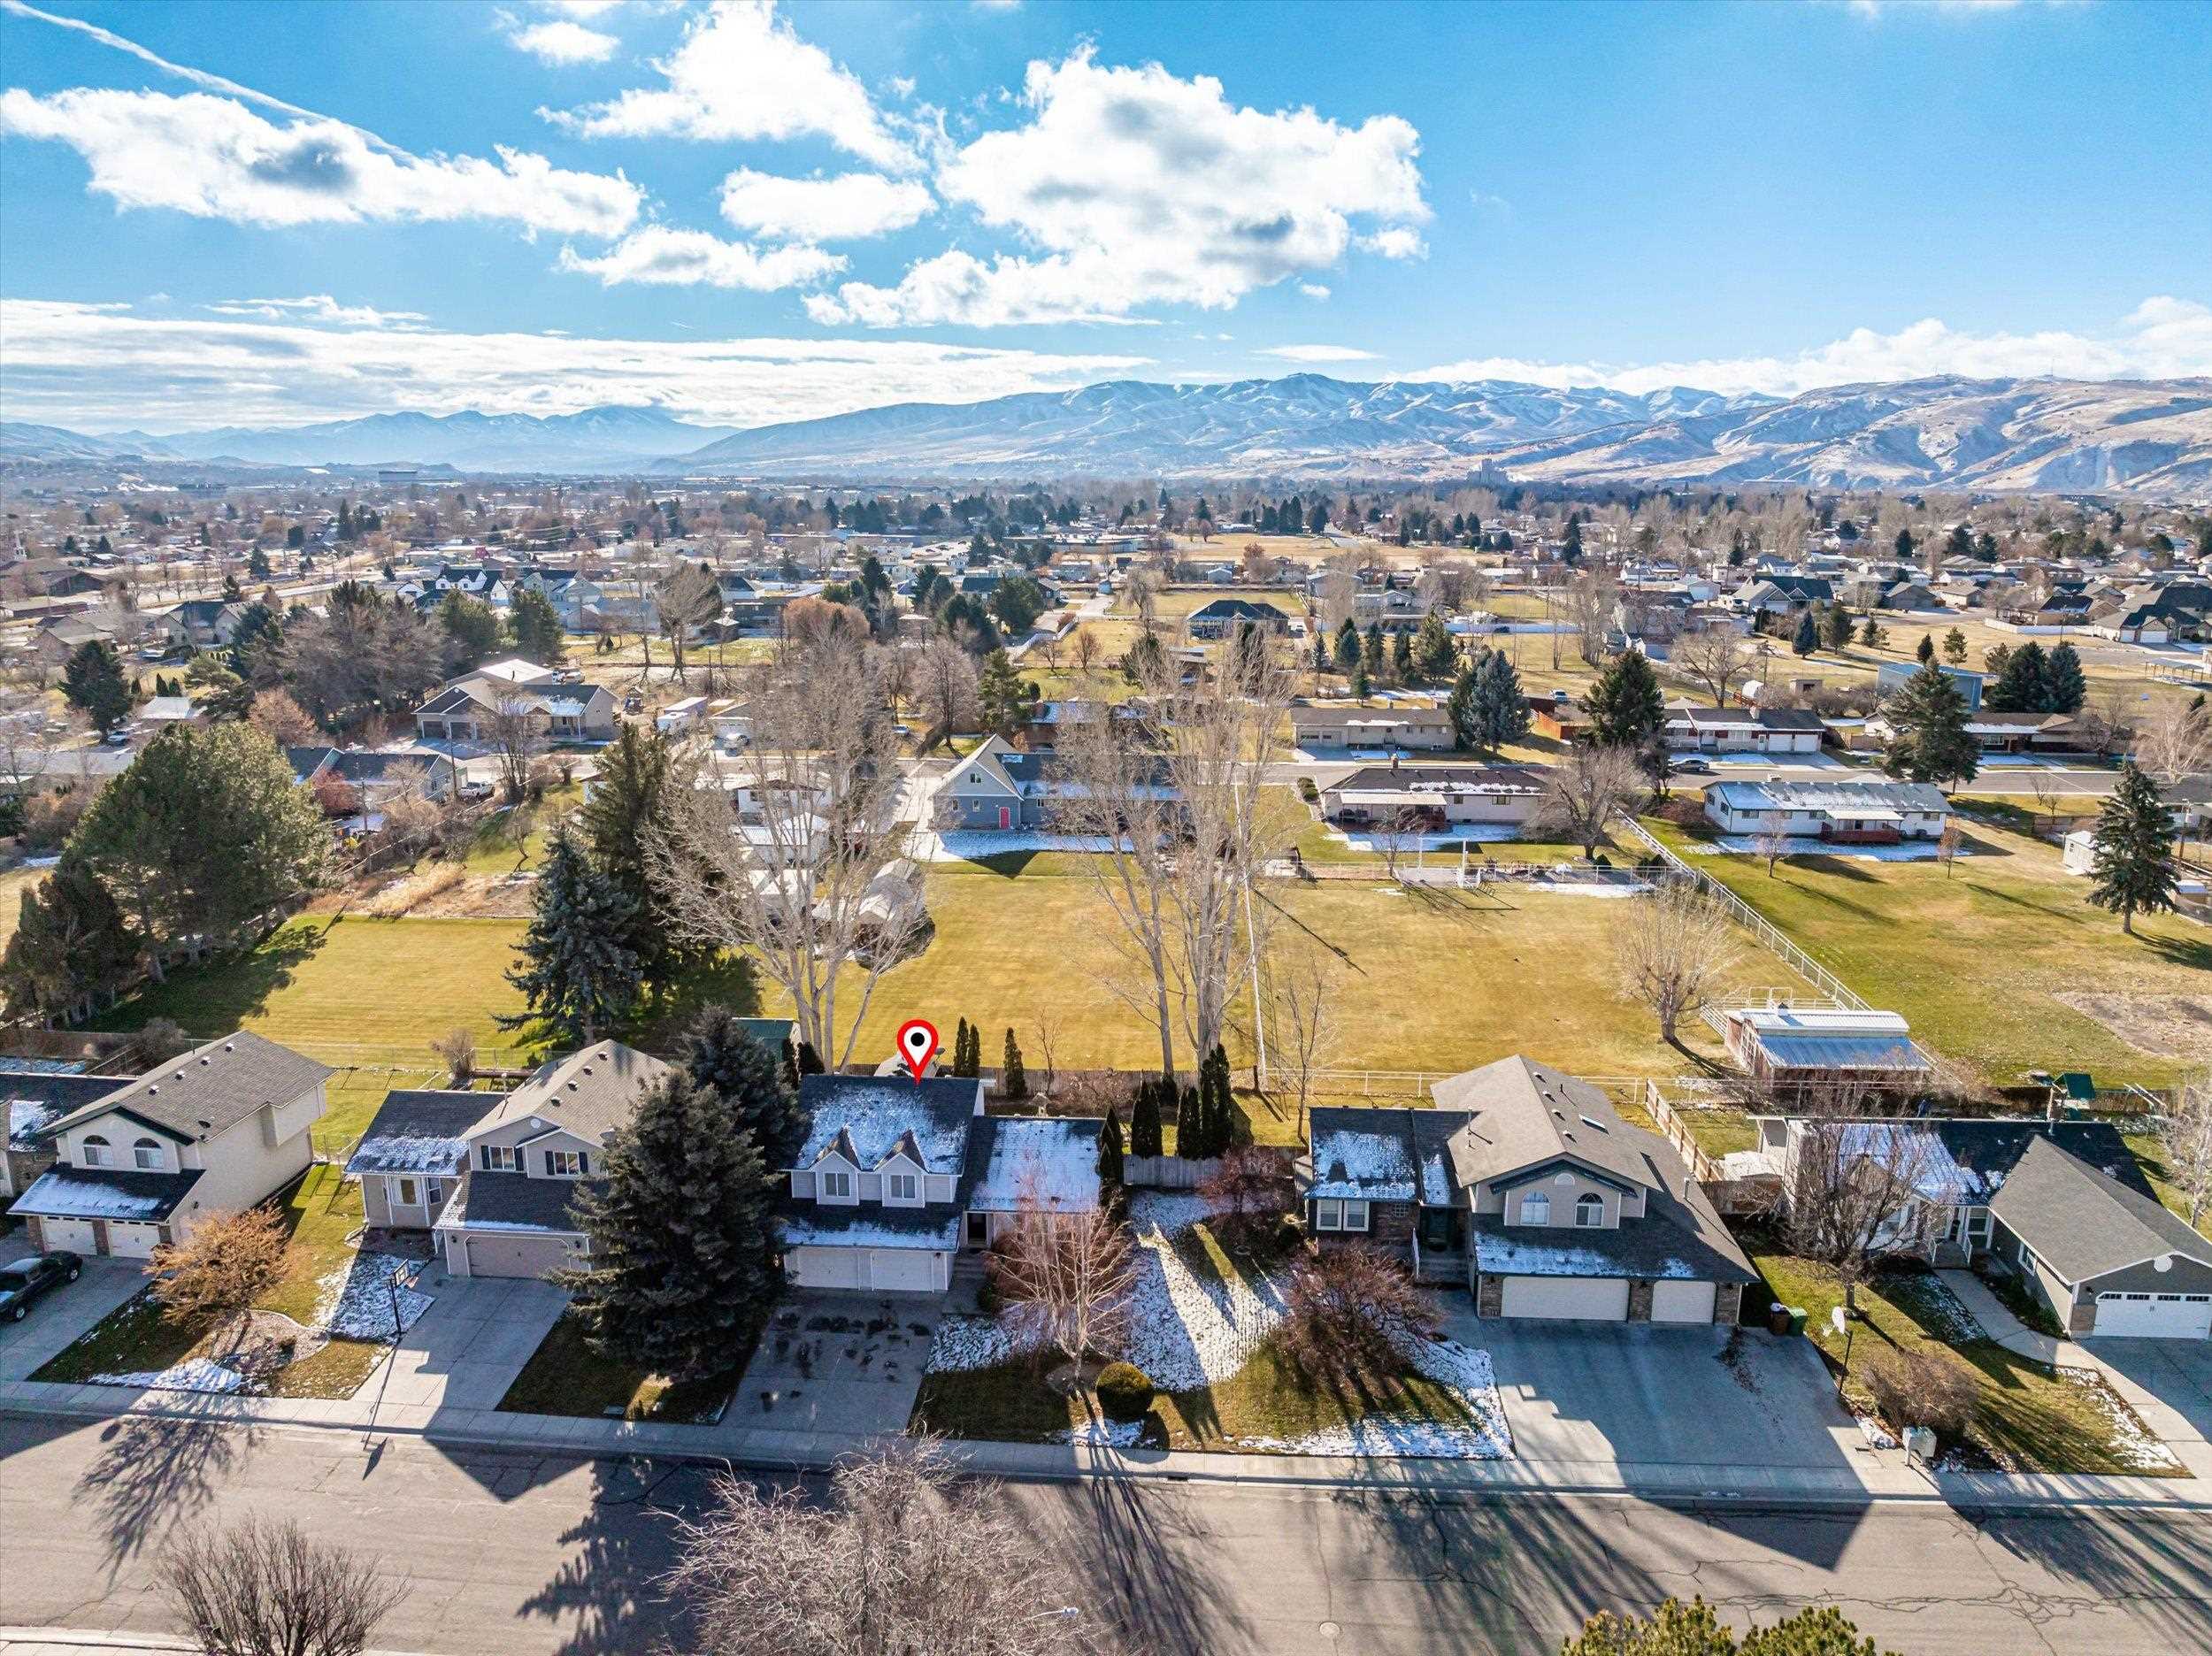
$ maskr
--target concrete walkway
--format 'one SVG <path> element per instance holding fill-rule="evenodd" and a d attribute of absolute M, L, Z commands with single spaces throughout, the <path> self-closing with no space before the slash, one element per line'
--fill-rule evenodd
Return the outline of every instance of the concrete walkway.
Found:
<path fill-rule="evenodd" d="M 2165 1442 L 2195 1480 L 2212 1480 L 2212 1447 L 2200 1429 L 2176 1408 L 2101 1356 L 2096 1350 L 2072 1340 L 2047 1335 L 2026 1327 L 1970 1269 L 1940 1269 L 1937 1275 L 1965 1306 L 1995 1343 L 2017 1354 L 2056 1367 L 2085 1369 L 2098 1374 L 2144 1422 L 2151 1433 Z"/>

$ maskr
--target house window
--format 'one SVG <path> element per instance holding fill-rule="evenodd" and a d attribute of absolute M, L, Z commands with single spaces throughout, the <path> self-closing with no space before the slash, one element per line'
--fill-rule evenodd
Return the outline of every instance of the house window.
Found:
<path fill-rule="evenodd" d="M 1578 1227 L 1586 1228 L 1602 1226 L 1604 1218 L 1603 1199 L 1594 1193 L 1585 1193 L 1578 1199 L 1575 1210 L 1575 1223 Z"/>
<path fill-rule="evenodd" d="M 163 1165 L 163 1156 L 159 1143 L 149 1138 L 142 1138 L 134 1145 L 134 1157 L 135 1167 L 144 1170 L 158 1170 Z"/>
<path fill-rule="evenodd" d="M 511 1146 L 487 1145 L 480 1147 L 480 1165 L 483 1169 L 490 1171 L 518 1171 L 518 1152 Z"/>
<path fill-rule="evenodd" d="M 1342 1204 L 1342 1229 L 1347 1231 L 1366 1231 L 1369 1228 L 1369 1203 L 1364 1200 L 1348 1200 Z"/>
<path fill-rule="evenodd" d="M 853 1176 L 850 1172 L 826 1171 L 820 1175 L 823 1199 L 850 1199 L 853 1195 Z"/>
<path fill-rule="evenodd" d="M 887 1176 L 887 1194 L 889 1200 L 911 1201 L 918 1200 L 917 1176 L 909 1174 L 892 1174 Z"/>
<path fill-rule="evenodd" d="M 1523 1196 L 1519 1205 L 1520 1223 L 1529 1225 L 1549 1225 L 1549 1196 L 1540 1192 Z"/>
<path fill-rule="evenodd" d="M 440 1206 L 443 1192 L 442 1181 L 433 1179 L 426 1182 L 425 1188 L 425 1200 L 427 1207 L 434 1209 Z"/>
<path fill-rule="evenodd" d="M 418 1181 L 411 1177 L 402 1177 L 398 1182 L 398 1204 L 411 1207 L 418 1204 L 419 1198 Z"/>
<path fill-rule="evenodd" d="M 88 1135 L 81 1141 L 84 1166 L 104 1167 L 111 1164 L 111 1149 L 107 1140 L 100 1135 Z"/>
<path fill-rule="evenodd" d="M 1335 1199 L 1317 1199 L 1315 1203 L 1315 1227 L 1317 1231 L 1336 1231 L 1341 1229 L 1343 1202 Z"/>
<path fill-rule="evenodd" d="M 580 1177 L 585 1170 L 584 1153 L 548 1149 L 544 1154 L 546 1173 L 549 1177 Z"/>

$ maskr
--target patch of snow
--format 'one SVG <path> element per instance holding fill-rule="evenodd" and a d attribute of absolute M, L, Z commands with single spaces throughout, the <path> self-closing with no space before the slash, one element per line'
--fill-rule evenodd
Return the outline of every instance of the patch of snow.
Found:
<path fill-rule="evenodd" d="M 1235 1270 L 1220 1278 L 1194 1274 L 1161 1229 L 1139 1227 L 1136 1271 L 1119 1355 L 1141 1368 L 1159 1389 L 1172 1391 L 1193 1390 L 1233 1377 L 1281 1321 L 1286 1308 L 1283 1285 L 1265 1273 L 1249 1279 Z"/>
<path fill-rule="evenodd" d="M 796 1154 L 793 1165 L 810 1169 L 846 1134 L 861 1169 L 879 1169 L 910 1133 L 926 1172 L 957 1174 L 965 1162 L 972 1092 L 956 1112 L 943 1100 L 950 1086 L 938 1088 L 933 1100 L 902 1076 L 900 1079 L 845 1077 L 825 1077 L 835 1083 L 829 1101 L 817 1108 L 808 1137 Z"/>
<path fill-rule="evenodd" d="M 1670 1258 L 1655 1266 L 1640 1262 L 1632 1271 L 1622 1269 L 1604 1254 L 1588 1247 L 1540 1242 L 1533 1238 L 1538 1227 L 1526 1227 L 1527 1235 L 1485 1233 L 1477 1241 L 1479 1268 L 1486 1274 L 1560 1276 L 1622 1276 L 1687 1279 L 1702 1277 L 1705 1271 L 1694 1262 Z"/>
<path fill-rule="evenodd" d="M 1605 883 L 1537 879 L 1525 883 L 1526 889 L 1561 894 L 1612 899 L 1632 897 L 1642 894 L 1651 888 L 1648 882 L 1638 880 L 1617 883 Z"/>
<path fill-rule="evenodd" d="M 1095 1419 L 1051 1434 L 1050 1442 L 1081 1445 L 1126 1448 L 1136 1446 L 1141 1434 L 1143 1422 L 1120 1422 Z"/>
<path fill-rule="evenodd" d="M 2180 1467 L 2179 1459 L 2165 1443 L 2153 1435 L 2101 1373 L 2088 1369 L 2062 1367 L 2055 1368 L 2057 1376 L 2084 1388 L 2093 1403 L 2105 1416 L 2111 1430 L 2113 1452 L 2125 1465 L 2141 1471 L 2166 1471 Z"/>
<path fill-rule="evenodd" d="M 1322 1135 L 1314 1144 L 1310 1161 L 1316 1177 L 1307 1194 L 1315 1197 L 1378 1200 L 1411 1201 L 1415 1199 L 1414 1169 L 1406 1155 L 1402 1139 L 1394 1132 L 1338 1130 Z"/>
<path fill-rule="evenodd" d="M 1894 1450 L 1901 1446 L 1898 1438 L 1872 1416 L 1858 1415 L 1856 1419 L 1860 1431 L 1870 1445 L 1877 1450 Z"/>
<path fill-rule="evenodd" d="M 967 1199 L 970 1210 L 1013 1212 L 1025 1198 L 1033 1198 L 1053 1212 L 1094 1212 L 1100 1204 L 1102 1191 L 1097 1169 L 1098 1136 L 1071 1119 L 1001 1117 L 995 1123 L 989 1162 Z"/>
<path fill-rule="evenodd" d="M 360 1252 L 352 1261 L 319 1279 L 319 1294 L 313 1324 L 333 1337 L 365 1341 L 391 1342 L 414 1325 L 433 1303 L 435 1297 L 402 1283 L 394 1287 L 394 1278 L 420 1263 L 399 1255 Z M 395 1326 L 395 1299 L 398 1320 Z"/>
<path fill-rule="evenodd" d="M 1298 1454 L 1491 1460 L 1510 1458 L 1514 1453 L 1510 1430 L 1496 1388 L 1489 1353 L 1448 1339 L 1421 1342 L 1407 1355 L 1415 1368 L 1448 1391 L 1459 1413 L 1454 1418 L 1416 1420 L 1370 1417 L 1288 1439 L 1238 1438 L 1240 1447 Z"/>
<path fill-rule="evenodd" d="M 35 1100 L 15 1099 L 7 1101 L 6 1143 L 10 1149 L 27 1151 L 32 1149 L 35 1138 L 44 1127 L 67 1112 L 65 1107 Z"/>
<path fill-rule="evenodd" d="M 1462 844 L 1483 844 L 1511 841 L 1521 838 L 1519 827 L 1509 824 L 1465 824 L 1445 832 L 1409 834 L 1398 842 L 1401 854 L 1410 855 L 1417 850 L 1428 852 L 1454 851 Z M 1371 832 L 1331 828 L 1325 831 L 1329 838 L 1359 851 L 1379 854 L 1386 848 L 1381 837 Z"/>
<path fill-rule="evenodd" d="M 1141 1237 L 1153 1229 L 1170 1237 L 1214 1215 L 1218 1206 L 1196 1192 L 1174 1192 L 1140 1190 L 1129 1192 L 1127 1208 L 1129 1223 Z"/>
<path fill-rule="evenodd" d="M 1893 844 L 1862 844 L 1840 843 L 1812 836 L 1790 837 L 1782 856 L 1816 855 L 1843 859 L 1905 862 L 1934 860 L 1940 849 L 1934 840 L 1908 841 Z M 1722 835 L 1712 839 L 1690 840 L 1686 848 L 1695 854 L 1714 854 L 1765 855 L 1755 835 Z M 1957 854 L 1962 856 L 1978 855 L 1973 847 L 1962 844 Z"/>
<path fill-rule="evenodd" d="M 1010 853 L 1057 851 L 1099 854 L 1115 847 L 1106 836 L 1058 833 L 1042 830 L 955 830 L 917 834 L 910 854 L 918 861 L 929 862 L 968 862 Z"/>
<path fill-rule="evenodd" d="M 468 1144 L 465 1138 L 427 1135 L 387 1135 L 363 1138 L 348 1160 L 344 1170 L 349 1175 L 367 1172 L 422 1172 L 451 1173 L 467 1159 Z"/>
<path fill-rule="evenodd" d="M 161 1370 L 98 1374 L 92 1376 L 90 1384 L 135 1387 L 140 1389 L 226 1394 L 239 1392 L 247 1385 L 244 1375 L 209 1358 L 190 1358 Z"/>
<path fill-rule="evenodd" d="M 56 1165 L 36 1178 L 16 1201 L 18 1212 L 62 1217 L 100 1218 L 145 1223 L 159 1220 L 173 1204 L 171 1194 L 135 1192 L 93 1174 Z"/>
<path fill-rule="evenodd" d="M 786 1246 L 857 1246 L 942 1251 L 957 1247 L 960 1216 L 954 1213 L 932 1230 L 872 1222 L 858 1215 L 840 1220 L 833 1215 L 849 1211 L 829 1208 L 818 1223 L 804 1216 L 788 1215 L 780 1221 Z"/>
<path fill-rule="evenodd" d="M 1011 1311 L 995 1317 L 949 1315 L 941 1320 L 924 1368 L 929 1372 L 956 1372 L 995 1367 L 1034 1349 L 1035 1341 Z"/>

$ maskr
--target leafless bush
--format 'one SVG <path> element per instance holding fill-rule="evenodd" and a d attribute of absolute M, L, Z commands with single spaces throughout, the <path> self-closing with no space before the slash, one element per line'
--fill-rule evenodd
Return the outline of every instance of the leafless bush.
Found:
<path fill-rule="evenodd" d="M 459 886 L 466 878 L 466 867 L 459 862 L 441 862 L 431 869 L 393 884 L 367 904 L 365 912 L 375 918 L 400 918 L 437 896 Z"/>
<path fill-rule="evenodd" d="M 168 1547 L 159 1565 L 163 1582 L 196 1647 L 211 1656 L 356 1656 L 365 1648 L 377 1623 L 406 1597 L 405 1587 L 381 1578 L 353 1552 L 315 1545 L 296 1524 L 253 1517 L 227 1530 L 206 1527 L 187 1531 Z"/>
<path fill-rule="evenodd" d="M 1405 1264 L 1371 1244 L 1355 1243 L 1324 1247 L 1293 1270 L 1286 1294 L 1286 1313 L 1277 1337 L 1285 1354 L 1304 1374 L 1348 1382 L 1391 1375 L 1402 1364 L 1404 1349 L 1417 1340 L 1432 1338 L 1440 1325 L 1435 1305 L 1420 1292 Z"/>
<path fill-rule="evenodd" d="M 149 1070 L 192 1049 L 196 1042 L 173 1020 L 157 1016 L 143 1025 L 137 1037 L 136 1048 L 141 1061 Z"/>
<path fill-rule="evenodd" d="M 232 1213 L 214 1213 L 203 1217 L 182 1242 L 158 1244 L 149 1261 L 156 1297 L 171 1318 L 184 1320 L 242 1311 L 277 1278 L 288 1238 L 276 1214 L 264 1207 Z"/>
<path fill-rule="evenodd" d="M 956 1480 L 954 1467 L 934 1444 L 927 1441 L 840 1466 L 826 1501 L 817 1505 L 790 1489 L 764 1499 L 750 1481 L 724 1477 L 706 1515 L 680 1526 L 681 1555 L 663 1583 L 693 1609 L 697 1628 L 688 1647 L 711 1656 L 887 1656 L 926 1650 L 934 1656 L 1084 1656 L 1113 1649 L 1113 1637 L 1102 1609 L 1042 1530 L 1021 1517 L 993 1483 Z"/>
<path fill-rule="evenodd" d="M 1942 1440 L 1955 1443 L 1962 1439 L 1976 1418 L 1980 1391 L 1973 1373 L 1963 1361 L 1949 1354 L 1925 1348 L 1880 1352 L 1867 1364 L 1864 1384 L 1883 1421 L 1896 1430 L 1919 1426 L 1932 1428 Z"/>
<path fill-rule="evenodd" d="M 1217 1208 L 1229 1232 L 1240 1238 L 1248 1237 L 1256 1222 L 1286 1211 L 1289 1192 L 1288 1172 L 1280 1152 L 1248 1145 L 1233 1148 L 1221 1157 L 1217 1171 L 1201 1184 L 1199 1192 Z"/>
<path fill-rule="evenodd" d="M 478 1050 L 476 1039 L 472 1032 L 464 1028 L 456 1028 L 444 1036 L 429 1042 L 431 1051 L 447 1064 L 450 1084 L 457 1087 L 465 1086 L 473 1077 Z"/>

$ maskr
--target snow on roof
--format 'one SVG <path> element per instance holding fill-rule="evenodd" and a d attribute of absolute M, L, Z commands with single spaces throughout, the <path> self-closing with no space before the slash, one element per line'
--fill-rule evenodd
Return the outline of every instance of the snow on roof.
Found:
<path fill-rule="evenodd" d="M 976 1123 L 977 1132 L 989 1132 L 989 1158 L 971 1192 L 967 1206 L 973 1211 L 1013 1212 L 1029 1196 L 1050 1212 L 1091 1212 L 1099 1206 L 1101 1189 L 1096 1166 L 1101 1123 L 1094 1120 L 1000 1117 Z"/>
<path fill-rule="evenodd" d="M 58 1218 L 96 1218 L 152 1223 L 165 1218 L 201 1174 L 197 1169 L 178 1175 L 99 1170 L 96 1172 L 58 1165 L 39 1177 L 15 1202 L 17 1214 Z"/>
<path fill-rule="evenodd" d="M 1527 1237 L 1485 1231 L 1479 1242 L 1479 1266 L 1483 1274 L 1536 1276 L 1617 1277 L 1626 1274 L 1647 1278 L 1696 1279 L 1709 1274 L 1706 1269 L 1672 1256 L 1657 1261 L 1639 1263 L 1631 1272 L 1609 1256 L 1587 1247 L 1539 1240 L 1543 1227 L 1527 1227 Z"/>
<path fill-rule="evenodd" d="M 400 1133 L 365 1137 L 349 1158 L 343 1170 L 348 1176 L 368 1172 L 420 1172 L 452 1170 L 466 1161 L 469 1143 L 465 1138 Z"/>
<path fill-rule="evenodd" d="M 1422 1204 L 1432 1206 L 1449 1206 L 1455 1203 L 1455 1184 L 1441 1150 L 1432 1150 L 1424 1156 L 1421 1167 Z"/>
<path fill-rule="evenodd" d="M 1895 1171 L 1912 1173 L 1915 1193 L 1927 1200 L 1948 1205 L 1985 1204 L 2003 1183 L 2005 1170 L 1971 1169 L 1956 1161 L 1939 1133 L 1919 1124 L 1878 1121 L 1846 1124 L 1836 1139 L 1837 1156 L 1863 1156 Z"/>
<path fill-rule="evenodd" d="M 6 1145 L 9 1149 L 22 1151 L 32 1148 L 35 1138 L 45 1126 L 67 1112 L 67 1106 L 35 1100 L 14 1099 L 8 1101 Z"/>
<path fill-rule="evenodd" d="M 1415 1199 L 1414 1169 L 1408 1159 L 1402 1137 L 1395 1132 L 1338 1130 L 1325 1133 L 1316 1141 L 1310 1156 L 1314 1177 L 1306 1194 L 1317 1198 L 1410 1201 Z"/>
<path fill-rule="evenodd" d="M 927 1172 L 957 1174 L 963 1169 L 979 1084 L 971 1078 L 937 1077 L 918 1083 L 902 1078 L 808 1076 L 802 1081 L 802 1102 L 810 1116 L 808 1135 L 793 1164 L 809 1169 L 833 1148 L 864 1169 L 878 1169 L 905 1142 Z"/>
<path fill-rule="evenodd" d="M 962 1220 L 956 1212 L 941 1223 L 923 1230 L 912 1226 L 840 1219 L 837 1223 L 818 1225 L 804 1215 L 788 1214 L 782 1220 L 783 1243 L 786 1247 L 810 1246 L 885 1247 L 937 1251 L 957 1247 Z"/>

